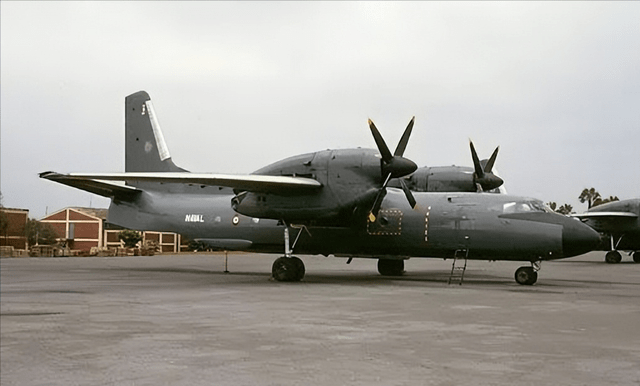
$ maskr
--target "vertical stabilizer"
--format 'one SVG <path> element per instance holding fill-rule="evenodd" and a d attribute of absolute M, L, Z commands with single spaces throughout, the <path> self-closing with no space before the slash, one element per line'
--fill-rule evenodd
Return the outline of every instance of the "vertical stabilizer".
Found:
<path fill-rule="evenodd" d="M 185 170 L 176 166 L 173 162 L 161 131 L 159 123 L 149 96 L 145 91 L 140 91 L 125 98 L 125 141 L 126 145 L 125 154 L 125 172 L 184 172 Z"/>

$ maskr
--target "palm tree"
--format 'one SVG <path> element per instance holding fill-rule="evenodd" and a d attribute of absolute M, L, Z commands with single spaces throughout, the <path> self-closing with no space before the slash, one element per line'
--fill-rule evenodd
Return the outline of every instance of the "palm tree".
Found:
<path fill-rule="evenodd" d="M 566 215 L 573 213 L 573 209 L 572 205 L 568 204 L 565 204 L 561 206 L 555 211 L 558 213 Z"/>
<path fill-rule="evenodd" d="M 588 204 L 588 208 L 590 209 L 593 205 L 595 201 L 601 198 L 601 196 L 593 187 L 589 189 L 584 188 L 582 192 L 579 197 L 578 197 L 581 203 L 587 202 Z"/>

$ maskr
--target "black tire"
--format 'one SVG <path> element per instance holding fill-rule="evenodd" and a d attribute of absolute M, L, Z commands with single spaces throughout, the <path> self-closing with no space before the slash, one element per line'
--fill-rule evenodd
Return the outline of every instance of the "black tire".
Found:
<path fill-rule="evenodd" d="M 635 253 L 634 251 L 633 257 L 633 261 L 636 263 L 640 263 L 640 252 L 636 251 Z"/>
<path fill-rule="evenodd" d="M 289 259 L 293 260 L 294 264 L 295 264 L 297 273 L 297 277 L 294 281 L 300 281 L 304 278 L 305 272 L 305 266 L 303 262 L 300 258 L 293 256 Z"/>
<path fill-rule="evenodd" d="M 617 251 L 613 250 L 606 253 L 605 258 L 605 262 L 611 264 L 617 264 L 621 262 L 622 258 L 621 254 Z"/>
<path fill-rule="evenodd" d="M 521 267 L 516 270 L 515 275 L 515 280 L 518 284 L 525 285 L 532 285 L 536 283 L 538 275 L 536 271 L 531 267 Z"/>
<path fill-rule="evenodd" d="M 290 258 L 284 257 L 280 257 L 274 261 L 272 268 L 272 277 L 278 281 L 285 282 L 300 281 L 304 275 L 304 265 L 300 259 L 292 257 Z"/>
<path fill-rule="evenodd" d="M 400 276 L 404 274 L 404 260 L 378 259 L 378 271 L 381 275 L 386 276 Z"/>

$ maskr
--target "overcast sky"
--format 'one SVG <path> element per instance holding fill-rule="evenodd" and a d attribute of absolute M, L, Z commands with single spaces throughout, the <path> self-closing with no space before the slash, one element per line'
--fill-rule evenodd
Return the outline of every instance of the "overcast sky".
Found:
<path fill-rule="evenodd" d="M 39 172 L 118 172 L 124 169 L 124 96 L 143 89 L 150 94 L 175 164 L 197 172 L 248 173 L 287 156 L 331 148 L 376 147 L 366 122 L 372 118 L 392 149 L 412 116 L 417 120 L 405 155 L 421 166 L 472 165 L 468 142 L 470 137 L 484 159 L 500 144 L 496 166 L 509 193 L 572 204 L 579 213 L 587 209 L 577 198 L 583 188 L 595 187 L 603 196 L 616 195 L 622 199 L 640 197 L 640 2 L 632 2 L 240 2 L 1 2 L 1 189 L 4 206 L 29 209 L 35 219 L 68 206 L 108 207 L 108 200 L 37 177 Z"/>

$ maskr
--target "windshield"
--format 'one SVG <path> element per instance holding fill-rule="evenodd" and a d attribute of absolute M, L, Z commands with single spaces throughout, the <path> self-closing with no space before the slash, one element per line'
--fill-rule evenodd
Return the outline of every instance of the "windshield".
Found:
<path fill-rule="evenodd" d="M 511 202 L 503 204 L 503 213 L 517 213 L 540 212 L 552 212 L 551 209 L 544 205 L 542 201 L 532 200 L 529 201 Z"/>

